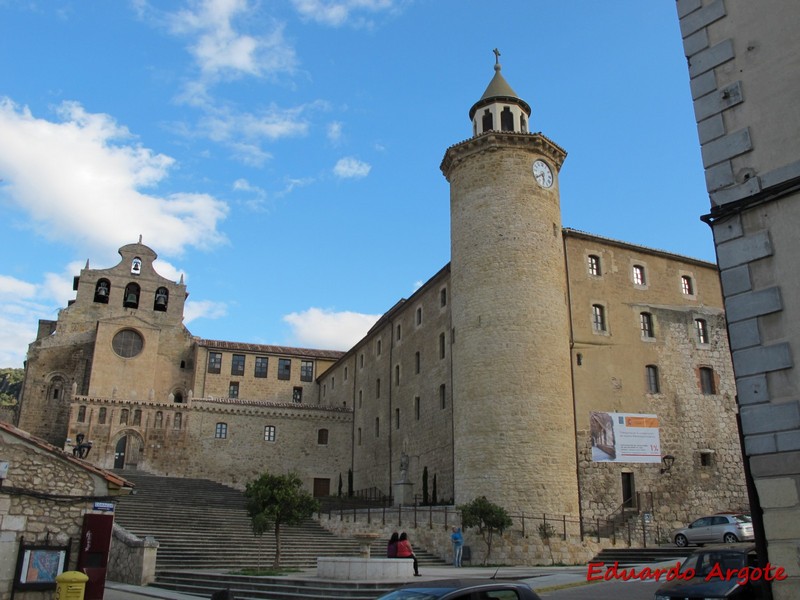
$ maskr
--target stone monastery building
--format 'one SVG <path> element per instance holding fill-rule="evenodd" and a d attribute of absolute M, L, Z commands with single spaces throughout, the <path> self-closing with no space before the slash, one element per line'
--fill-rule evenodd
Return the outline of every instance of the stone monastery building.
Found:
<path fill-rule="evenodd" d="M 485 92 L 469 111 L 473 137 L 447 148 L 440 168 L 451 185 L 451 260 L 415 293 L 389 309 L 360 342 L 346 352 L 305 349 L 198 339 L 182 324 L 187 288 L 154 272 L 155 252 L 140 242 L 120 248 L 121 263 L 110 269 L 84 268 L 75 280 L 76 296 L 54 321 L 40 321 L 38 337 L 30 346 L 17 425 L 60 446 L 92 441 L 88 459 L 99 466 L 214 479 L 241 487 L 262 472 L 296 471 L 316 496 L 332 495 L 351 469 L 355 491 L 372 490 L 408 503 L 422 493 L 423 471 L 436 480 L 437 500 L 459 504 L 483 495 L 514 513 L 605 519 L 625 505 L 647 511 L 662 523 L 682 522 L 710 511 L 744 509 L 747 505 L 736 420 L 734 383 L 716 265 L 565 228 L 561 224 L 558 174 L 567 152 L 540 133 L 530 133 L 531 108 L 508 86 L 499 63 Z"/>

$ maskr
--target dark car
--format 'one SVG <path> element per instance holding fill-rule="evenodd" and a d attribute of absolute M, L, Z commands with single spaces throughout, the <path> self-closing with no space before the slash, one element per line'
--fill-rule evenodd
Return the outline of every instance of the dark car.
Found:
<path fill-rule="evenodd" d="M 709 546 L 695 551 L 684 561 L 680 568 L 680 575 L 663 585 L 655 592 L 654 600 L 669 600 L 693 598 L 714 599 L 759 600 L 766 597 L 763 585 L 764 573 L 759 567 L 754 544 L 739 544 L 722 546 Z"/>
<path fill-rule="evenodd" d="M 444 579 L 417 583 L 404 586 L 379 598 L 378 600 L 540 600 L 539 596 L 524 583 L 494 580 L 490 579 Z"/>

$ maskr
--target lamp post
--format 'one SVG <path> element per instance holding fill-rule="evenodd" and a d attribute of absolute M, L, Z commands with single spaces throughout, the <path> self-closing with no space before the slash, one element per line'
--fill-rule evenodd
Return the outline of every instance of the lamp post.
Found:
<path fill-rule="evenodd" d="M 670 472 L 675 460 L 674 456 L 670 454 L 666 454 L 662 459 L 664 467 L 660 469 L 660 473 L 663 474 Z"/>

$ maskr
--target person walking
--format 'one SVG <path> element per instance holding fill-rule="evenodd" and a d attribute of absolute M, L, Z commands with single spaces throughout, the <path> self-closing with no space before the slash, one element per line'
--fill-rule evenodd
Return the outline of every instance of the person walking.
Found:
<path fill-rule="evenodd" d="M 453 527 L 452 530 L 451 538 L 453 546 L 453 565 L 457 568 L 462 566 L 462 559 L 464 540 L 460 527 Z"/>
<path fill-rule="evenodd" d="M 420 576 L 418 568 L 418 562 L 408 538 L 406 532 L 402 532 L 400 535 L 397 546 L 397 558 L 412 558 L 413 562 L 414 576 Z"/>
<path fill-rule="evenodd" d="M 387 545 L 387 558 L 397 558 L 397 548 L 399 537 L 398 532 L 393 532 Z"/>

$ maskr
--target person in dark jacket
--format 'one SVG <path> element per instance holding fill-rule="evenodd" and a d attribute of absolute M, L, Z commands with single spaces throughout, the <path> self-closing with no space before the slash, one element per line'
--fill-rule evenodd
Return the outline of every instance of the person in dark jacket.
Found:
<path fill-rule="evenodd" d="M 418 568 L 418 562 L 407 536 L 406 532 L 402 532 L 400 535 L 397 546 L 397 558 L 412 558 L 413 562 L 414 576 L 420 576 Z"/>
<path fill-rule="evenodd" d="M 387 558 L 397 558 L 397 547 L 399 536 L 397 532 L 393 532 L 388 543 L 387 548 Z"/>

